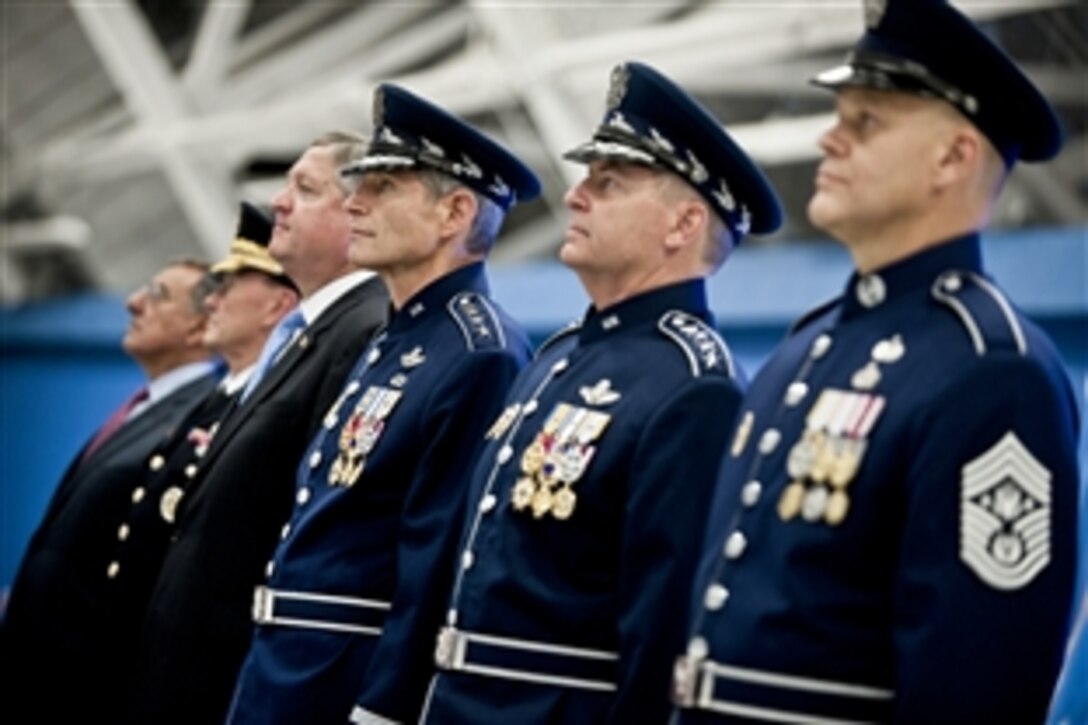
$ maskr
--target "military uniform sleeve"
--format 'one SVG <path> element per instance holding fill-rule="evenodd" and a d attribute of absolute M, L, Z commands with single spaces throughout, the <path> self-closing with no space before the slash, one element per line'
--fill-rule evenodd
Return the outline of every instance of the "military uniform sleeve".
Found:
<path fill-rule="evenodd" d="M 687 625 L 686 596 L 695 572 L 718 468 L 742 395 L 736 383 L 723 375 L 695 378 L 653 414 L 641 437 L 631 464 L 620 567 L 620 646 L 617 691 L 608 719 L 612 723 L 667 722 L 671 674 L 676 654 L 682 651 Z"/>
<path fill-rule="evenodd" d="M 1061 656 L 1075 574 L 1076 500 L 1076 415 L 1066 381 L 1029 358 L 999 352 L 979 359 L 929 398 L 933 402 L 911 423 L 910 444 L 903 450 L 905 525 L 894 591 L 895 715 L 896 722 L 934 722 L 933 713 L 941 713 L 941 722 L 1042 722 Z"/>
<path fill-rule="evenodd" d="M 364 688 L 358 703 L 360 709 L 402 722 L 414 721 L 418 716 L 433 669 L 433 651 L 452 583 L 453 561 L 464 515 L 465 500 L 472 467 L 486 430 L 501 410 L 505 394 L 520 369 L 514 354 L 488 350 L 467 355 L 453 367 L 429 396 L 425 426 L 419 433 L 425 443 L 405 501 L 400 528 L 397 563 L 398 578 L 396 593 L 364 681 Z"/>

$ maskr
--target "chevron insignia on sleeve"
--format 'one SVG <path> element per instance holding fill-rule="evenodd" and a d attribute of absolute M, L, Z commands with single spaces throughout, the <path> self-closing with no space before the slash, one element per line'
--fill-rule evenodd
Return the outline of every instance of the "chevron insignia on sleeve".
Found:
<path fill-rule="evenodd" d="M 996 444 L 963 467 L 960 489 L 960 559 L 987 584 L 999 590 L 1016 590 L 1029 584 L 1049 563 L 1051 518 L 1050 471 L 1038 461 L 1013 432 L 1009 431 Z"/>

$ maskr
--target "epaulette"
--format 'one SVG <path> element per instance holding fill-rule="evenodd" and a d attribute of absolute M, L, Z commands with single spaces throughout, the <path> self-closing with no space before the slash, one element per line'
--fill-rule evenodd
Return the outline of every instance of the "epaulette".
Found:
<path fill-rule="evenodd" d="M 565 338 L 577 333 L 581 330 L 582 324 L 580 320 L 576 320 L 570 322 L 544 340 L 538 347 L 533 357 L 538 357 L 545 350 L 554 344 Z"/>
<path fill-rule="evenodd" d="M 841 302 L 841 296 L 837 296 L 820 304 L 806 312 L 791 325 L 786 336 L 791 336 L 798 332 L 812 322 L 823 315 L 832 308 Z"/>
<path fill-rule="evenodd" d="M 677 344 L 688 360 L 694 377 L 716 372 L 732 378 L 735 373 L 732 357 L 720 335 L 709 325 L 697 317 L 681 311 L 673 310 L 664 314 L 658 321 L 658 328 L 665 336 Z"/>
<path fill-rule="evenodd" d="M 506 342 L 504 333 L 497 314 L 492 304 L 486 297 L 474 292 L 462 292 L 453 297 L 447 304 L 448 311 L 460 328 L 464 336 L 467 348 L 471 350 L 486 348 L 506 348 Z"/>
<path fill-rule="evenodd" d="M 991 282 L 981 275 L 968 271 L 951 270 L 941 274 L 934 282 L 931 289 L 934 298 L 952 310 L 963 325 L 978 355 L 982 356 L 993 350 L 1007 350 L 1023 355 L 1027 353 L 1027 341 L 1016 313 L 1002 292 Z"/>

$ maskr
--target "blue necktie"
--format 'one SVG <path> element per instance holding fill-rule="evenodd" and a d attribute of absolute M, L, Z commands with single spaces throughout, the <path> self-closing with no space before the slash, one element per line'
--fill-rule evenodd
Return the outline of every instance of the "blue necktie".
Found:
<path fill-rule="evenodd" d="M 296 333 L 302 330 L 307 325 L 299 308 L 295 308 L 293 311 L 284 316 L 270 334 L 267 340 L 253 372 L 248 380 L 244 389 L 239 399 L 239 403 L 244 402 L 279 358 L 287 346 L 293 339 Z"/>

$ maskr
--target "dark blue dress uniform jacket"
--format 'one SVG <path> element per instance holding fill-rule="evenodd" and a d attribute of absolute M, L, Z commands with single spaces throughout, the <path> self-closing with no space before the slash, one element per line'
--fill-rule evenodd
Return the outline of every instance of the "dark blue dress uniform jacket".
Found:
<path fill-rule="evenodd" d="M 448 594 L 471 462 L 488 424 L 496 417 L 509 385 L 532 352 L 524 333 L 489 299 L 483 266 L 478 263 L 444 276 L 410 299 L 361 358 L 299 466 L 296 504 L 271 562 L 262 601 L 256 604 L 259 623 L 239 680 L 230 721 L 234 723 L 346 723 L 355 703 L 387 718 L 408 721 L 417 717 L 433 667 L 433 648 Z"/>
<path fill-rule="evenodd" d="M 712 327 L 702 279 L 654 290 L 587 316 L 582 325 L 547 344 L 513 387 L 505 414 L 493 428 L 476 469 L 453 595 L 436 655 L 440 667 L 424 718 L 427 723 L 606 723 L 662 722 L 667 717 L 669 681 L 674 649 L 682 644 L 686 626 L 686 594 L 693 576 L 716 471 L 742 393 L 728 351 Z"/>
<path fill-rule="evenodd" d="M 851 282 L 842 298 L 803 320 L 752 383 L 724 466 L 694 593 L 694 631 L 675 675 L 676 696 L 696 709 L 683 709 L 679 722 L 775 722 L 1042 723 L 1061 656 L 1074 575 L 1077 417 L 1070 387 L 1052 344 L 981 274 L 978 236 L 969 234 Z"/>

